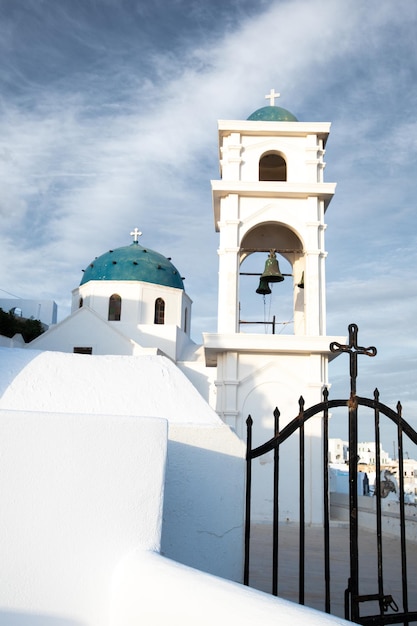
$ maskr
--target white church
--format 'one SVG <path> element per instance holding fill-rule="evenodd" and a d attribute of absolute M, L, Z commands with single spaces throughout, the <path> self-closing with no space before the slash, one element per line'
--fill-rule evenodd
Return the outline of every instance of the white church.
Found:
<path fill-rule="evenodd" d="M 101 355 L 125 355 L 162 354 L 170 358 L 186 375 L 223 421 L 244 441 L 246 436 L 246 420 L 249 414 L 254 418 L 254 445 L 262 443 L 273 435 L 273 410 L 278 404 L 282 417 L 281 427 L 298 413 L 298 399 L 302 394 L 307 407 L 321 401 L 322 388 L 328 383 L 329 344 L 341 338 L 326 336 L 325 251 L 325 214 L 337 185 L 324 182 L 324 153 L 330 129 L 330 123 L 300 122 L 288 111 L 275 105 L 276 93 L 271 90 L 270 105 L 257 110 L 245 121 L 218 121 L 221 180 L 212 181 L 214 221 L 219 238 L 218 332 L 203 334 L 203 346 L 195 345 L 190 338 L 192 302 L 184 287 L 180 272 L 168 259 L 139 243 L 141 233 L 136 228 L 131 234 L 133 241 L 127 246 L 105 252 L 91 261 L 84 271 L 80 285 L 72 291 L 72 315 L 30 343 L 30 349 Z M 264 281 L 278 299 L 282 280 L 291 282 L 285 296 L 291 299 L 293 334 L 273 334 L 271 324 L 266 333 L 250 332 L 257 327 L 240 324 L 240 300 L 242 273 L 247 258 L 256 253 L 262 267 L 271 252 L 290 268 L 289 276 L 282 276 L 278 263 Z M 268 493 L 262 493 L 266 468 L 259 466 L 259 486 L 255 490 L 254 517 L 267 520 L 271 515 Z M 308 422 L 306 435 L 320 446 L 320 418 Z M 298 512 L 296 502 L 281 507 L 285 518 L 294 519 Z M 321 514 L 309 503 L 309 521 L 319 521 Z M 288 484 L 289 495 L 294 485 Z"/>
<path fill-rule="evenodd" d="M 298 414 L 298 396 L 303 395 L 307 407 L 321 401 L 323 387 L 328 385 L 329 344 L 345 338 L 326 335 L 325 251 L 325 215 L 337 185 L 324 182 L 324 155 L 331 124 L 323 122 L 300 122 L 287 110 L 275 105 L 276 93 L 271 89 L 270 104 L 256 111 L 245 120 L 218 121 L 220 180 L 212 181 L 214 221 L 219 237 L 218 333 L 204 333 L 202 346 L 191 341 L 192 299 L 186 292 L 180 272 L 169 259 L 146 246 L 145 238 L 136 227 L 127 246 L 97 252 L 83 272 L 81 283 L 73 289 L 71 314 L 21 349 L 0 349 L 0 410 L 9 426 L 18 413 L 23 421 L 9 444 L 16 442 L 26 421 L 33 442 L 43 437 L 42 428 L 48 431 L 51 415 L 65 416 L 83 432 L 86 423 L 79 416 L 101 417 L 112 433 L 115 419 L 139 417 L 167 421 L 167 466 L 160 522 L 162 537 L 154 541 L 165 556 L 191 567 L 235 581 L 242 580 L 246 419 L 250 413 L 254 422 L 254 445 L 260 444 L 273 436 L 273 410 L 278 404 L 283 426 Z M 292 311 L 291 332 L 277 333 L 275 318 L 258 327 L 245 324 L 240 315 L 245 271 L 253 254 L 261 261 L 257 298 L 268 298 L 270 293 L 278 294 L 282 283 L 287 283 L 285 293 Z M 313 488 L 314 477 L 320 470 L 321 424 L 319 416 L 306 423 L 307 456 L 306 523 L 322 522 L 320 498 Z M 271 463 L 265 460 L 254 467 L 253 520 L 263 522 L 271 519 Z M 297 488 L 289 478 L 281 494 L 280 514 L 288 521 L 296 520 L 299 506 Z M 289 477 L 298 460 L 288 449 Z M 83 466 L 86 457 L 76 451 L 75 456 Z M 127 499 L 132 489 L 124 481 Z"/>

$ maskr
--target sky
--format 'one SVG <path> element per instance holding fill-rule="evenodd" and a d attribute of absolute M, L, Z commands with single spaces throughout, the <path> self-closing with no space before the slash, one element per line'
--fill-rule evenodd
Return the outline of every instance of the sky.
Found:
<path fill-rule="evenodd" d="M 369 396 L 378 385 L 382 401 L 391 406 L 401 399 L 405 416 L 417 426 L 417 221 L 415 211 L 417 192 L 417 4 L 412 0 L 257 0 L 211 0 L 0 0 L 0 296 L 53 299 L 58 303 L 60 320 L 70 312 L 71 290 L 80 283 L 83 268 L 106 250 L 131 243 L 130 231 L 137 226 L 143 233 L 140 243 L 169 257 L 185 279 L 186 291 L 193 300 L 193 339 L 200 344 L 202 332 L 217 331 L 218 236 L 214 228 L 210 181 L 219 179 L 217 119 L 244 119 L 267 103 L 264 96 L 273 88 L 282 94 L 277 104 L 290 110 L 301 121 L 324 121 L 332 124 L 326 151 L 325 182 L 337 182 L 336 194 L 326 213 L 327 334 L 344 336 L 350 323 L 359 324 L 359 345 L 378 347 L 376 358 L 359 357 L 358 393 Z M 345 395 L 348 388 L 348 358 L 343 354 L 330 367 L 331 394 Z M 254 304 L 264 316 L 262 299 L 254 293 Z"/>

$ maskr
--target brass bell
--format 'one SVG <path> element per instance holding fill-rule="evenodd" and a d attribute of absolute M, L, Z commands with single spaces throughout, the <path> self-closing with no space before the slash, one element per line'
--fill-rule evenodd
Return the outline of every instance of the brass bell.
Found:
<path fill-rule="evenodd" d="M 265 263 L 265 268 L 263 273 L 261 276 L 261 280 L 264 279 L 269 283 L 280 282 L 284 280 L 284 276 L 281 274 L 275 252 L 272 248 Z"/>
<path fill-rule="evenodd" d="M 264 278 L 261 277 L 259 285 L 257 289 L 256 288 L 256 293 L 263 295 L 267 295 L 271 293 L 271 290 L 269 286 L 268 281 Z"/>
<path fill-rule="evenodd" d="M 301 280 L 297 285 L 299 288 L 304 289 L 304 272 L 302 272 Z"/>

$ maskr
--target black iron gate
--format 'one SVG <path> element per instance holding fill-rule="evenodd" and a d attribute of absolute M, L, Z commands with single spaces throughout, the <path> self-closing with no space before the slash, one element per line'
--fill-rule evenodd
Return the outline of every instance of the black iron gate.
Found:
<path fill-rule="evenodd" d="M 409 611 L 409 591 L 407 575 L 406 527 L 404 493 L 403 439 L 405 435 L 417 445 L 417 432 L 402 418 L 402 408 L 399 402 L 395 411 L 380 402 L 377 388 L 372 398 L 358 397 L 356 391 L 357 367 L 357 355 L 376 356 L 376 348 L 358 346 L 357 339 L 358 327 L 353 323 L 349 327 L 349 345 L 331 343 L 330 350 L 335 353 L 344 351 L 350 355 L 350 395 L 348 399 L 330 400 L 328 390 L 324 389 L 322 402 L 307 409 L 304 408 L 304 399 L 299 398 L 299 414 L 281 430 L 279 424 L 280 410 L 274 409 L 274 436 L 262 445 L 252 449 L 252 417 L 247 418 L 247 462 L 244 584 L 249 585 L 249 561 L 251 530 L 251 502 L 252 460 L 272 451 L 274 455 L 273 496 L 272 593 L 278 596 L 278 567 L 280 446 L 293 434 L 299 432 L 299 537 L 298 600 L 301 605 L 305 603 L 305 448 L 304 425 L 312 416 L 321 415 L 323 422 L 323 475 L 324 609 L 327 613 L 331 613 L 330 543 L 329 456 L 329 411 L 336 407 L 347 407 L 349 423 L 349 537 L 350 569 L 344 597 L 345 618 L 357 623 L 382 625 L 387 624 L 417 622 L 417 611 Z M 375 483 L 376 513 L 377 570 L 375 577 L 375 594 L 361 594 L 359 586 L 358 507 L 358 408 L 361 406 L 373 409 L 375 434 L 375 465 L 376 479 Z M 381 492 L 380 415 L 385 415 L 395 424 L 398 450 L 398 480 L 400 519 L 401 599 L 384 593 L 384 587 Z M 360 606 L 367 602 L 378 602 L 379 614 L 360 616 Z"/>

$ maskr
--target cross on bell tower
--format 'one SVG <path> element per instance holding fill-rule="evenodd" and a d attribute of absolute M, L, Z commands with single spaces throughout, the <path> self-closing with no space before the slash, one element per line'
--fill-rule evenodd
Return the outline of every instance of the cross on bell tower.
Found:
<path fill-rule="evenodd" d="M 274 106 L 275 104 L 275 98 L 279 98 L 280 97 L 280 93 L 275 92 L 275 91 L 272 87 L 269 94 L 265 95 L 265 98 L 270 100 L 270 106 Z"/>

